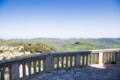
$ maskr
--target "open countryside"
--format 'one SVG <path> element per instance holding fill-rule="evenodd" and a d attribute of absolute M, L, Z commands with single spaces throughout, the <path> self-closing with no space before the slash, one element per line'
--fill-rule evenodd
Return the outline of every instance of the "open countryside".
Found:
<path fill-rule="evenodd" d="M 120 80 L 120 0 L 0 0 L 0 80 Z"/>

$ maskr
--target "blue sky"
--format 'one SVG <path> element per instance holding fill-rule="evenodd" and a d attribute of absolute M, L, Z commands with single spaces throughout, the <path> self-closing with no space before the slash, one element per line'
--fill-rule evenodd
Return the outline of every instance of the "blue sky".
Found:
<path fill-rule="evenodd" d="M 115 37 L 120 37 L 120 1 L 118 0 L 0 0 L 0 38 L 8 39 L 15 38 L 34 38 L 41 37 L 60 38 L 97 38 L 110 37 L 117 38 Z"/>

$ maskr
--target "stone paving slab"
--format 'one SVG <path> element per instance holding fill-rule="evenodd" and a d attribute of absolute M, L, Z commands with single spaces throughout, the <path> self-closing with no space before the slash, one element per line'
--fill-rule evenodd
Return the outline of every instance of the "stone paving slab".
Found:
<path fill-rule="evenodd" d="M 52 71 L 48 73 L 47 72 L 45 73 L 38 74 L 34 76 L 32 76 L 25 80 L 120 80 L 120 65 L 108 65 L 104 66 L 96 65 L 91 65 L 93 66 L 89 66 L 84 68 L 77 68 L 66 70 L 62 69 L 57 71 Z"/>

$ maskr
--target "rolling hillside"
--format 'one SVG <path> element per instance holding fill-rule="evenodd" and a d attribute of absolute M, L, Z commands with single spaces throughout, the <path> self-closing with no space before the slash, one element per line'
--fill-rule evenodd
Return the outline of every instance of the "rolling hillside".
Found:
<path fill-rule="evenodd" d="M 0 46 L 4 45 L 8 45 L 9 43 L 10 42 L 2 39 L 0 39 Z"/>
<path fill-rule="evenodd" d="M 10 42 L 18 41 L 18 42 L 20 41 L 33 43 L 34 41 L 34 43 L 39 42 L 44 42 L 49 45 L 59 49 L 61 51 L 69 51 L 73 50 L 71 51 L 76 50 L 84 50 L 99 49 L 114 48 L 120 48 L 120 38 L 97 38 L 99 39 L 91 38 L 86 39 L 82 38 L 75 38 L 65 39 L 51 38 L 36 38 L 32 39 L 12 39 L 7 41 Z"/>

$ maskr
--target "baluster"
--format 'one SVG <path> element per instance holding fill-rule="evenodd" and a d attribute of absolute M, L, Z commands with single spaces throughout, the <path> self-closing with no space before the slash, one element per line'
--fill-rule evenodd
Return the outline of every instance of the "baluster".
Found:
<path fill-rule="evenodd" d="M 90 66 L 92 63 L 92 54 L 91 52 L 89 57 L 90 61 Z"/>
<path fill-rule="evenodd" d="M 77 65 L 77 56 L 75 56 L 74 62 L 75 68 Z"/>
<path fill-rule="evenodd" d="M 107 57 L 108 60 L 108 64 L 109 62 L 109 52 L 107 53 L 108 55 L 108 59 Z"/>
<path fill-rule="evenodd" d="M 84 66 L 84 55 L 82 55 L 82 66 Z"/>
<path fill-rule="evenodd" d="M 5 72 L 5 68 L 3 68 L 5 67 L 1 68 L 1 80 L 5 80 L 5 76 L 4 78 Z"/>
<path fill-rule="evenodd" d="M 80 53 L 80 68 L 82 65 L 82 57 Z"/>
<path fill-rule="evenodd" d="M 111 54 L 111 63 L 112 61 L 112 52 Z"/>
<path fill-rule="evenodd" d="M 40 73 L 41 69 L 41 60 L 38 60 L 38 70 Z"/>
<path fill-rule="evenodd" d="M 28 75 L 31 75 L 31 61 L 29 61 L 28 64 Z"/>
<path fill-rule="evenodd" d="M 53 63 L 54 61 L 54 66 L 52 67 L 56 68 L 56 57 L 52 58 L 54 59 Z"/>
<path fill-rule="evenodd" d="M 107 59 L 106 58 L 106 53 L 102 53 L 104 54 L 104 61 L 105 59 L 104 63 L 106 63 Z"/>
<path fill-rule="evenodd" d="M 96 52 L 94 55 L 94 61 L 93 59 L 95 65 L 96 61 Z"/>
<path fill-rule="evenodd" d="M 95 64 L 95 59 L 96 61 L 95 57 L 95 54 L 93 54 L 93 64 Z"/>
<path fill-rule="evenodd" d="M 96 64 L 98 64 L 98 54 L 96 54 Z M 102 57 L 102 59 L 103 59 L 103 58 Z"/>
<path fill-rule="evenodd" d="M 70 56 L 70 67 L 72 67 L 72 56 Z"/>
<path fill-rule="evenodd" d="M 68 56 L 66 56 L 66 68 L 68 68 Z"/>
<path fill-rule="evenodd" d="M 26 75 L 26 65 L 25 67 L 26 63 L 24 62 L 22 63 L 23 67 L 23 77 L 27 76 Z"/>
<path fill-rule="evenodd" d="M 36 60 L 33 61 L 34 69 L 34 73 L 36 73 Z"/>
<path fill-rule="evenodd" d="M 86 65 L 88 65 L 88 53 L 86 56 Z"/>
<path fill-rule="evenodd" d="M 99 53 L 97 56 L 97 64 L 99 64 Z M 103 63 L 104 63 L 104 62 L 103 61 Z"/>
<path fill-rule="evenodd" d="M 110 61 L 110 54 L 109 56 L 110 53 L 108 51 L 108 64 Z"/>
<path fill-rule="evenodd" d="M 97 62 L 97 54 L 94 55 L 95 60 L 94 64 L 98 63 Z"/>
<path fill-rule="evenodd" d="M 95 54 L 93 54 L 93 64 L 95 64 Z"/>
<path fill-rule="evenodd" d="M 107 61 L 106 53 L 103 54 L 105 54 L 104 57 L 105 55 L 104 60 L 105 60 L 104 63 L 108 62 Z"/>
<path fill-rule="evenodd" d="M 52 54 L 51 56 L 51 60 L 50 58 L 51 64 L 51 70 L 55 69 L 54 68 L 54 58 Z"/>
<path fill-rule="evenodd" d="M 110 54 L 111 58 L 111 62 L 112 60 L 112 53 Z"/>
<path fill-rule="evenodd" d="M 108 53 L 106 51 L 106 63 L 108 63 Z"/>
<path fill-rule="evenodd" d="M 89 65 L 90 64 L 89 57 L 91 55 L 87 54 L 87 65 Z"/>
<path fill-rule="evenodd" d="M 59 67 L 59 57 L 57 57 L 57 70 Z"/>
<path fill-rule="evenodd" d="M 108 63 L 110 63 L 110 52 L 108 52 Z"/>
<path fill-rule="evenodd" d="M 93 64 L 93 52 L 91 55 L 91 64 Z"/>
<path fill-rule="evenodd" d="M 106 53 L 102 53 L 104 54 L 104 63 L 108 62 L 107 61 L 106 57 Z"/>
<path fill-rule="evenodd" d="M 114 60 L 114 53 L 112 53 L 112 63 Z"/>
<path fill-rule="evenodd" d="M 109 52 L 109 64 L 111 61 L 111 52 Z"/>
<path fill-rule="evenodd" d="M 11 66 L 8 67 L 9 71 L 8 73 L 9 75 L 9 80 L 11 79 L 11 74 L 10 76 L 11 72 Z"/>
<path fill-rule="evenodd" d="M 111 51 L 109 54 L 109 60 L 111 63 Z"/>
<path fill-rule="evenodd" d="M 97 62 L 97 54 L 94 55 L 95 60 L 94 64 L 98 63 Z"/>
<path fill-rule="evenodd" d="M 97 60 L 96 54 L 94 54 L 94 64 L 96 64 Z"/>
<path fill-rule="evenodd" d="M 91 63 L 91 58 L 89 53 L 88 55 L 88 65 L 92 64 Z"/>
<path fill-rule="evenodd" d="M 115 61 L 115 53 L 113 53 L 113 61 Z"/>
<path fill-rule="evenodd" d="M 115 61 L 117 64 L 117 54 L 119 53 L 115 52 Z"/>
<path fill-rule="evenodd" d="M 55 57 L 53 57 L 53 70 L 55 67 Z"/>
<path fill-rule="evenodd" d="M 95 53 L 92 53 L 91 56 L 91 64 L 93 64 L 93 59 L 94 61 L 93 57 L 94 59 L 93 54 Z"/>
<path fill-rule="evenodd" d="M 103 60 L 102 58 L 103 62 L 102 60 L 103 64 L 105 61 L 105 54 L 103 52 Z M 99 55 L 98 54 L 98 56 L 99 56 Z"/>
<path fill-rule="evenodd" d="M 9 66 L 5 68 L 5 76 L 4 74 L 5 80 L 7 79 L 10 79 L 10 66 Z"/>

